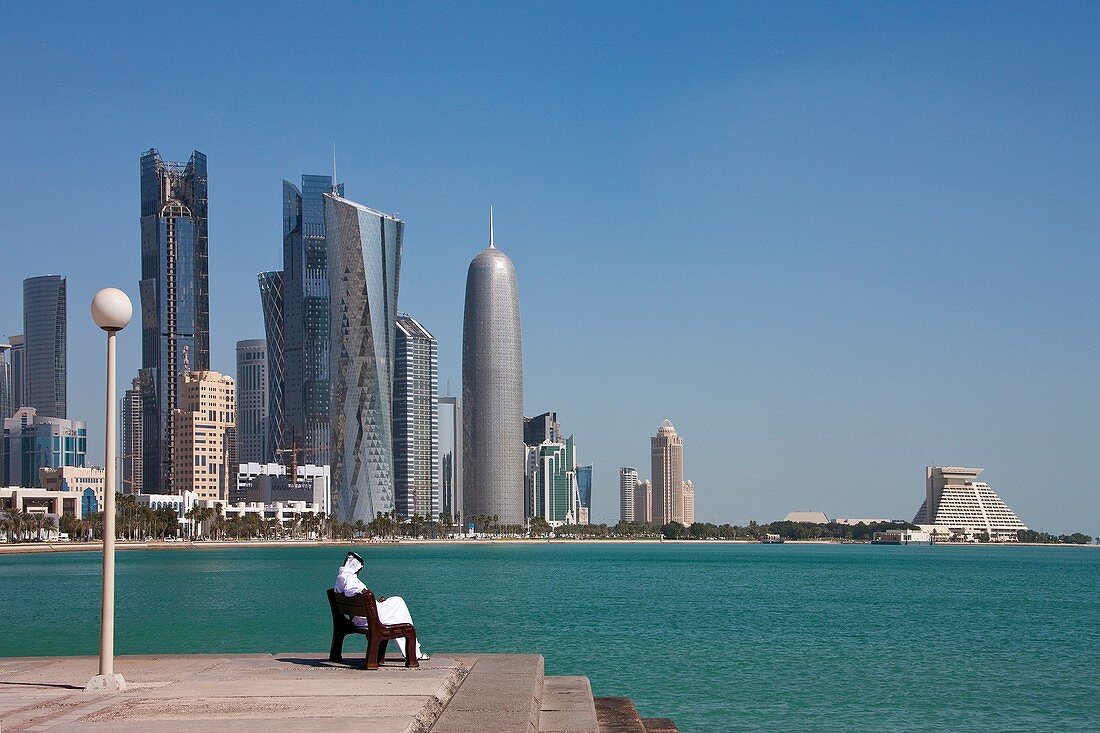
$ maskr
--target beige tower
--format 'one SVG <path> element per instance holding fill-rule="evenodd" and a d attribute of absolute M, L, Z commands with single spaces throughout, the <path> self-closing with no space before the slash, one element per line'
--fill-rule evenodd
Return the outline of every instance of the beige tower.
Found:
<path fill-rule="evenodd" d="M 226 501 L 230 476 L 229 435 L 235 427 L 236 402 L 234 378 L 212 371 L 185 372 L 180 379 L 179 408 L 173 411 L 173 492 L 179 494 L 189 490 L 195 492 L 198 498 Z"/>
<path fill-rule="evenodd" d="M 683 482 L 684 525 L 689 526 L 695 523 L 695 488 L 692 481 L 688 480 Z"/>
<path fill-rule="evenodd" d="M 670 421 L 665 419 L 660 427 L 655 437 L 651 438 L 651 462 L 653 489 L 653 523 L 660 526 L 672 522 L 684 523 L 683 478 L 683 442 Z"/>

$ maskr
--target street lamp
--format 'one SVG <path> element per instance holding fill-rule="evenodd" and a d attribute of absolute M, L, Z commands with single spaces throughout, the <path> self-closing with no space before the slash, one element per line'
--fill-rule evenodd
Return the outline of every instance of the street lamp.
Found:
<path fill-rule="evenodd" d="M 92 317 L 98 327 L 107 332 L 106 443 L 104 489 L 103 566 L 99 673 L 87 683 L 85 691 L 121 691 L 126 689 L 126 683 L 122 675 L 113 672 L 114 622 L 115 510 L 116 401 L 115 396 L 116 368 L 115 335 L 129 323 L 132 316 L 132 305 L 125 293 L 115 288 L 105 288 L 96 293 L 91 304 Z"/>

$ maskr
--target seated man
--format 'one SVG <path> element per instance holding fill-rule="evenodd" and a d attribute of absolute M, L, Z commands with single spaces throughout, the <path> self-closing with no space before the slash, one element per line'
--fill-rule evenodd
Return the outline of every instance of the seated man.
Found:
<path fill-rule="evenodd" d="M 334 591 L 349 597 L 354 596 L 367 589 L 357 574 L 364 566 L 362 558 L 356 552 L 349 552 L 334 584 Z M 401 597 L 392 597 L 376 596 L 376 604 L 379 620 L 383 625 L 412 624 L 411 616 L 406 604 Z M 416 657 L 419 661 L 431 658 L 423 653 L 419 641 L 416 642 Z M 356 626 L 364 627 L 368 626 L 368 618 L 357 616 L 352 619 Z M 402 655 L 406 656 L 405 639 L 394 639 Z"/>

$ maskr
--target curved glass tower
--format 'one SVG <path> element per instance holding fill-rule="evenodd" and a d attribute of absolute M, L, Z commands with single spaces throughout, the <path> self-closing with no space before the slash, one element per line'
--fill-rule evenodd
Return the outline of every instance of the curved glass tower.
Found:
<path fill-rule="evenodd" d="M 324 194 L 327 241 L 327 275 L 329 299 L 329 370 L 333 507 L 337 521 L 371 521 L 376 513 L 394 510 L 392 407 L 396 321 L 401 247 L 404 221 L 345 199 L 336 193 Z"/>
<path fill-rule="evenodd" d="M 525 449 L 523 437 L 523 381 L 521 327 L 518 289 L 513 262 L 494 246 L 491 222 L 489 246 L 475 257 L 469 266 L 465 297 L 462 373 L 463 429 L 463 515 L 465 524 L 478 515 L 496 516 L 500 524 L 522 524 L 524 520 Z"/>

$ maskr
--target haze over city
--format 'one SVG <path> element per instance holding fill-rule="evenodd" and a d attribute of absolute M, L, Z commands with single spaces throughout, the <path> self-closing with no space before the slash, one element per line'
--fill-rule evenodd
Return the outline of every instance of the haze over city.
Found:
<path fill-rule="evenodd" d="M 516 265 L 523 315 L 525 412 L 553 411 L 577 440 L 580 463 L 595 465 L 593 521 L 616 521 L 618 466 L 649 467 L 649 438 L 667 417 L 684 439 L 685 476 L 696 485 L 699 521 L 770 521 L 798 508 L 838 515 L 912 518 L 923 497 L 925 465 L 984 466 L 986 479 L 1030 527 L 1055 532 L 1096 530 L 1100 511 L 1093 457 L 1097 440 L 1097 320 L 1098 70 L 1095 8 L 1066 5 L 1059 14 L 996 6 L 817 9 L 794 5 L 680 9 L 654 5 L 518 7 L 503 3 L 476 7 L 378 5 L 371 8 L 381 31 L 365 37 L 337 11 L 283 7 L 268 14 L 203 5 L 186 31 L 166 26 L 163 11 L 121 6 L 108 17 L 95 7 L 10 9 L 0 44 L 4 136 L 0 188 L 0 335 L 21 331 L 23 278 L 52 272 L 69 277 L 69 417 L 88 421 L 90 463 L 102 457 L 102 342 L 86 308 L 99 287 L 121 287 L 138 303 L 138 156 L 152 146 L 173 161 L 200 149 L 209 157 L 211 368 L 233 374 L 235 341 L 264 335 L 255 273 L 280 266 L 280 182 L 331 171 L 332 145 L 347 196 L 406 220 L 399 305 L 432 330 L 439 342 L 440 394 L 461 392 L 462 303 L 467 264 L 488 241 L 488 206 L 496 210 L 496 240 Z M 120 336 L 120 386 L 140 364 L 139 328 Z"/>

